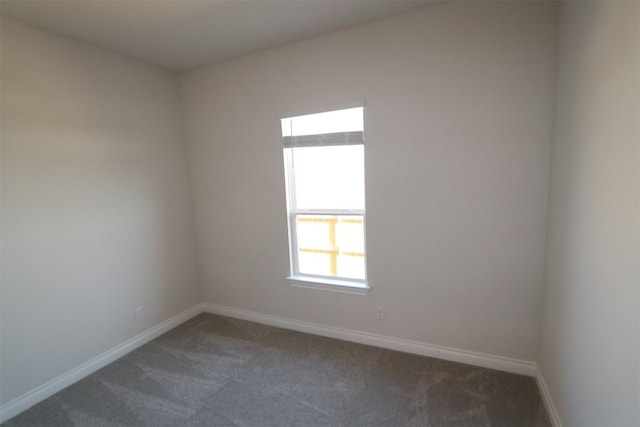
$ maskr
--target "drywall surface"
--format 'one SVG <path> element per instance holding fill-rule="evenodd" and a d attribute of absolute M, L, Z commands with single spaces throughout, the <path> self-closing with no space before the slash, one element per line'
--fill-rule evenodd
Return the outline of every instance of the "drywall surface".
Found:
<path fill-rule="evenodd" d="M 640 185 L 640 3 L 633 1 L 610 2 L 565 2 L 560 8 L 557 93 L 553 146 L 543 325 L 539 364 L 562 423 L 567 426 L 640 426 L 640 296 L 639 207 Z"/>
<path fill-rule="evenodd" d="M 1 53 L 2 186 L 1 351 L 1 403 L 6 403 L 200 301 L 194 262 L 195 249 L 176 76 L 116 55 L 45 33 L 13 21 L 3 19 Z M 144 318 L 136 321 L 134 307 L 144 305 Z"/>
<path fill-rule="evenodd" d="M 529 360 L 535 360 L 539 331 L 552 107 L 555 13 L 553 4 L 546 2 L 464 2 L 443 4 L 406 15 L 331 34 L 185 74 L 181 78 L 184 111 L 194 193 L 200 262 L 205 301 L 240 309 L 457 348 Z M 284 173 L 279 117 L 284 114 L 360 100 L 365 100 L 365 133 L 368 277 L 372 288 L 367 297 L 291 287 L 285 279 L 289 272 Z M 385 319 L 375 319 L 375 306 L 384 306 Z"/>

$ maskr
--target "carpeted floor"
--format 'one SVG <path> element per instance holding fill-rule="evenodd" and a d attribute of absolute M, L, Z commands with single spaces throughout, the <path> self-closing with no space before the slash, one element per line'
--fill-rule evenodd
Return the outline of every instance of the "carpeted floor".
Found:
<path fill-rule="evenodd" d="M 202 314 L 6 422 L 3 427 L 32 426 L 185 426 L 450 426 L 550 426 L 533 378 L 335 340 L 208 314 Z"/>

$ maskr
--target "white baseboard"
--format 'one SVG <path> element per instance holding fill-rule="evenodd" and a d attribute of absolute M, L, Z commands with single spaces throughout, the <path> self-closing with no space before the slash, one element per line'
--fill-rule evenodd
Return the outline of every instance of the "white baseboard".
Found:
<path fill-rule="evenodd" d="M 536 373 L 535 378 L 546 409 L 553 427 L 563 427 L 558 413 L 552 399 L 545 381 L 539 366 L 538 367 L 536 363 Z"/>
<path fill-rule="evenodd" d="M 394 350 L 513 373 L 536 377 L 543 398 L 554 427 L 562 427 L 543 379 L 534 362 L 452 348 L 392 337 L 269 315 L 230 307 L 206 303 L 202 303 L 188 309 L 65 373 L 38 387 L 16 398 L 0 407 L 0 424 L 121 357 L 186 321 L 203 312 L 212 313 L 287 329 Z"/>
<path fill-rule="evenodd" d="M 16 398 L 0 407 L 0 423 L 4 422 L 43 400 L 123 356 L 202 312 L 202 304 L 198 304 L 151 328 L 115 347 L 65 373 L 38 387 Z"/>
<path fill-rule="evenodd" d="M 347 329 L 328 326 L 320 324 L 296 320 L 208 303 L 202 303 L 203 311 L 226 316 L 292 330 L 374 346 L 399 351 L 477 366 L 530 376 L 536 376 L 536 366 L 535 362 L 510 358 L 487 354 L 474 352 L 414 341 Z"/>

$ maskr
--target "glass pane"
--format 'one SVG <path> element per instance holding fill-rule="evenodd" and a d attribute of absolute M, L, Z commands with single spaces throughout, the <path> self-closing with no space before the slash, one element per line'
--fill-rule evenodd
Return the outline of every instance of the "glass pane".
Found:
<path fill-rule="evenodd" d="M 318 253 L 303 252 L 298 254 L 299 269 L 300 273 L 324 276 L 330 276 L 330 273 L 328 269 L 330 262 L 330 257 L 328 254 Z"/>
<path fill-rule="evenodd" d="M 355 108 L 345 109 L 306 115 L 282 119 L 282 136 L 294 136 L 311 135 L 340 132 L 355 131 L 363 131 L 363 107 L 357 107 Z"/>
<path fill-rule="evenodd" d="M 295 181 L 295 190 L 294 209 L 356 209 L 365 210 L 364 189 L 364 145 L 349 145 L 347 146 L 313 147 L 297 148 L 292 149 L 293 169 L 292 173 Z"/>
<path fill-rule="evenodd" d="M 296 215 L 296 229 L 298 253 L 298 269 L 300 273 L 344 278 L 365 279 L 364 236 L 364 216 L 328 215 Z"/>

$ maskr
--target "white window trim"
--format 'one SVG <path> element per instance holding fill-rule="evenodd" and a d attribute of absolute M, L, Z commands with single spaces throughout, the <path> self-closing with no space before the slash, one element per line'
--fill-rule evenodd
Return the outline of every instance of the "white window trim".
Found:
<path fill-rule="evenodd" d="M 287 192 L 286 202 L 288 223 L 290 266 L 290 274 L 287 278 L 292 287 L 330 291 L 358 295 L 367 295 L 370 288 L 368 284 L 367 275 L 366 224 L 366 210 L 326 210 L 292 209 L 295 204 L 295 186 L 292 161 L 292 147 L 285 147 L 284 152 L 285 176 Z M 300 273 L 299 271 L 295 217 L 301 214 L 334 215 L 355 215 L 362 216 L 364 221 L 365 273 L 365 279 L 338 278 Z M 343 108 L 364 107 L 364 103 L 356 103 L 341 107 Z M 314 110 L 313 113 L 335 110 L 342 108 L 329 108 L 330 109 Z M 298 116 L 312 113 L 299 113 L 291 114 L 281 118 Z"/>
<path fill-rule="evenodd" d="M 369 292 L 370 288 L 367 282 L 358 282 L 351 280 L 333 279 L 317 276 L 306 275 L 302 276 L 293 275 L 286 277 L 292 287 L 307 289 L 321 290 L 356 295 L 366 296 Z"/>

